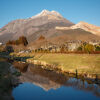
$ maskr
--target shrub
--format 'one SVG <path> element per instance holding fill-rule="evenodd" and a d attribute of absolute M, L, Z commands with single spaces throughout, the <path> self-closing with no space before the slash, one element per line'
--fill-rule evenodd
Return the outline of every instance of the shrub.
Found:
<path fill-rule="evenodd" d="M 96 46 L 95 51 L 100 51 L 100 46 Z"/>
<path fill-rule="evenodd" d="M 5 49 L 5 51 L 9 53 L 14 52 L 14 50 L 12 46 L 6 46 Z"/>

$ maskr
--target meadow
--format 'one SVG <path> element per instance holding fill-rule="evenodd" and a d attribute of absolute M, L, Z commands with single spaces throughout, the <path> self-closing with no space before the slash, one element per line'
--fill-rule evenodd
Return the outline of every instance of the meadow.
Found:
<path fill-rule="evenodd" d="M 77 69 L 78 73 L 94 74 L 96 74 L 100 75 L 100 54 L 71 54 L 55 53 L 19 53 L 21 54 L 17 53 L 11 53 L 11 56 L 20 57 L 28 57 L 27 61 L 26 59 L 27 62 L 38 61 L 45 62 L 50 65 L 50 64 L 55 66 L 59 68 L 63 71 L 67 72 L 71 72 L 75 73 Z"/>

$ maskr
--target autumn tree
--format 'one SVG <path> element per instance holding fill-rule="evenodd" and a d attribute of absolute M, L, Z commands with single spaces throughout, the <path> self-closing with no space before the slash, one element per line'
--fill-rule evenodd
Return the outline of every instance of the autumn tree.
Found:
<path fill-rule="evenodd" d="M 6 44 L 7 45 L 15 45 L 16 43 L 17 42 L 13 40 L 9 40 Z"/>
<path fill-rule="evenodd" d="M 91 53 L 91 52 L 95 51 L 95 47 L 91 44 L 86 44 L 84 48 L 85 51 L 89 53 Z"/>
<path fill-rule="evenodd" d="M 20 38 L 16 40 L 10 40 L 5 44 L 8 45 L 18 45 L 23 44 L 25 46 L 29 45 L 28 44 L 28 42 L 25 36 L 20 36 L 22 37 L 18 37 Z"/>
<path fill-rule="evenodd" d="M 44 40 L 46 38 L 42 35 L 41 35 L 38 40 Z"/>
<path fill-rule="evenodd" d="M 21 38 L 20 36 L 17 42 L 20 44 L 24 44 L 22 45 L 26 46 L 28 45 L 28 42 L 25 36 L 21 36 Z"/>

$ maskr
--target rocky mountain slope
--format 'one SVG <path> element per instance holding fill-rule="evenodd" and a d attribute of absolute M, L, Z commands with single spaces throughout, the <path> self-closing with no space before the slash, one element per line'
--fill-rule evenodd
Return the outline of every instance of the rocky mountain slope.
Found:
<path fill-rule="evenodd" d="M 95 40 L 100 40 L 100 27 L 95 26 L 84 22 L 81 22 L 77 24 L 76 25 L 71 22 L 63 17 L 63 16 L 58 13 L 59 12 L 53 11 L 44 10 L 38 14 L 27 19 L 21 19 L 15 20 L 9 23 L 2 28 L 0 30 L 0 42 L 6 43 L 9 40 L 14 40 L 18 38 L 18 37 L 23 35 L 26 36 L 29 42 L 30 43 L 36 41 L 41 35 L 45 36 L 46 39 L 54 43 L 59 42 L 63 43 L 64 42 L 70 40 L 84 40 L 88 41 Z"/>
<path fill-rule="evenodd" d="M 89 24 L 85 22 L 81 22 L 83 21 L 80 22 L 77 24 L 70 27 L 56 27 L 57 30 L 65 30 L 74 29 L 78 29 L 79 28 L 92 33 L 96 35 L 100 36 L 100 27 L 90 24 Z"/>
<path fill-rule="evenodd" d="M 28 36 L 32 35 L 37 32 L 40 31 L 44 30 L 53 29 L 56 27 L 54 26 L 70 26 L 74 25 L 74 24 L 61 16 L 58 12 L 52 11 L 51 12 L 46 10 L 43 10 L 42 12 L 37 15 L 27 19 L 21 19 L 15 20 L 9 23 L 2 28 L 0 30 L 0 42 L 5 42 L 9 40 L 17 39 L 19 36 L 24 35 L 28 37 Z"/>

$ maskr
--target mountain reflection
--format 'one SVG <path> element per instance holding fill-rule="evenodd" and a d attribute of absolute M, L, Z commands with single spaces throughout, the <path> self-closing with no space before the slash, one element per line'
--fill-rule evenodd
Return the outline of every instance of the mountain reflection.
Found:
<path fill-rule="evenodd" d="M 67 76 L 69 75 L 64 75 L 64 74 L 53 71 L 45 70 L 43 69 L 39 66 L 34 65 L 25 63 L 17 62 L 13 62 L 13 65 L 17 68 L 22 72 L 22 75 L 20 77 L 20 81 L 23 82 L 30 82 L 42 88 L 46 91 L 50 90 L 51 89 L 56 89 L 61 87 L 62 86 L 67 86 L 67 87 L 69 86 L 74 88 L 80 90 L 91 92 L 95 95 L 98 96 L 100 96 L 100 84 L 97 84 L 93 83 L 89 80 L 79 79 L 71 77 Z"/>

